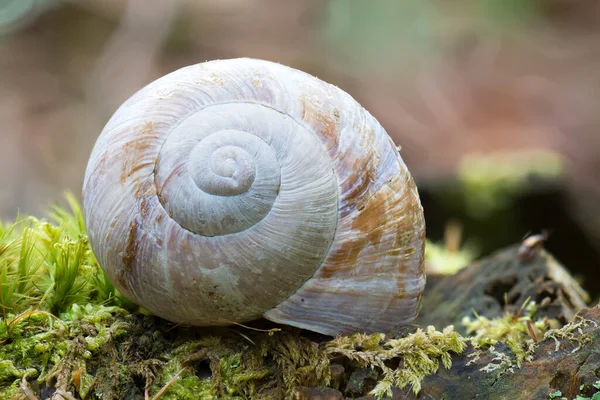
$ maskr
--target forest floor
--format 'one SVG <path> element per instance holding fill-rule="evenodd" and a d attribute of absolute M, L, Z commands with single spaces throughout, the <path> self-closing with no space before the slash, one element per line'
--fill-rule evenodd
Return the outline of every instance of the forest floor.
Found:
<path fill-rule="evenodd" d="M 256 399 L 433 398 L 463 399 L 479 397 L 490 399 L 600 399 L 600 307 L 588 308 L 590 299 L 565 268 L 539 246 L 527 248 L 522 243 L 503 249 L 452 274 L 430 274 L 416 324 L 372 335 L 358 334 L 333 338 L 261 320 L 227 328 L 197 328 L 178 326 L 153 316 L 123 298 L 105 276 L 90 250 L 79 204 L 70 197 L 71 211 L 56 207 L 45 218 L 21 217 L 14 223 L 0 225 L 0 297 L 2 309 L 0 320 L 0 399 Z"/>

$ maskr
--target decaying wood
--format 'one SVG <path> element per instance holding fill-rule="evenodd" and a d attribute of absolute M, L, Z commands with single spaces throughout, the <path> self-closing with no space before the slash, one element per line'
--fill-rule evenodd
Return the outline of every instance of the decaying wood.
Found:
<path fill-rule="evenodd" d="M 541 249 L 528 261 L 522 261 L 519 256 L 519 244 L 499 251 L 484 259 L 475 263 L 451 276 L 429 276 L 417 323 L 422 326 L 433 325 L 440 330 L 451 324 L 462 334 L 466 333 L 460 321 L 466 316 L 474 316 L 473 311 L 490 319 L 500 316 L 506 312 L 517 313 L 528 298 L 537 304 L 537 317 L 545 317 L 558 320 L 562 325 L 570 321 L 577 312 L 586 306 L 590 298 L 563 266 L 558 263 L 549 253 Z"/>
<path fill-rule="evenodd" d="M 453 367 L 449 370 L 440 369 L 437 374 L 424 378 L 421 392 L 418 397 L 407 390 L 395 392 L 394 399 L 503 399 L 549 399 L 551 393 L 561 392 L 561 396 L 572 399 L 579 395 L 591 397 L 597 391 L 592 385 L 600 380 L 600 330 L 598 326 L 600 319 L 600 306 L 589 309 L 584 309 L 573 319 L 572 324 L 581 323 L 580 327 L 575 329 L 568 338 L 556 339 L 548 337 L 541 341 L 535 350 L 531 361 L 526 362 L 519 368 L 508 364 L 500 365 L 506 356 L 510 356 L 510 350 L 505 346 L 500 344 L 495 346 L 493 351 L 483 351 L 476 360 L 476 350 L 471 347 L 461 356 L 453 357 Z"/>

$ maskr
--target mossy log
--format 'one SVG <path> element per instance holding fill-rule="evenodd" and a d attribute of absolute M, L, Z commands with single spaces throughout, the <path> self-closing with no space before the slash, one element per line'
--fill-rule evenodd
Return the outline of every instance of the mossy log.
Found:
<path fill-rule="evenodd" d="M 519 260 L 518 247 L 511 247 L 477 263 L 452 276 L 430 278 L 418 326 L 404 326 L 387 333 L 331 338 L 263 321 L 250 322 L 251 327 L 204 329 L 176 326 L 163 320 L 119 307 L 98 304 L 72 305 L 55 318 L 40 310 L 9 317 L 9 324 L 0 324 L 0 398 L 17 399 L 142 399 L 162 393 L 159 399 L 328 399 L 361 398 L 377 392 L 383 399 L 388 392 L 396 399 L 543 399 L 593 395 L 600 379 L 600 308 L 585 310 L 573 317 L 586 304 L 586 295 L 563 267 L 542 250 L 527 262 Z M 477 329 L 462 320 L 466 317 L 475 318 L 474 324 L 485 320 L 490 326 L 502 328 L 493 340 L 480 323 Z M 523 307 L 528 298 L 536 301 L 535 307 Z M 555 324 L 542 329 L 538 324 Z"/>
<path fill-rule="evenodd" d="M 585 309 L 578 313 L 570 324 L 561 329 L 558 334 L 549 336 L 539 342 L 532 354 L 530 360 L 525 362 L 519 368 L 510 360 L 514 357 L 506 345 L 500 343 L 484 351 L 475 349 L 471 344 L 463 354 L 453 357 L 452 369 L 440 369 L 437 374 L 426 377 L 422 382 L 421 391 L 418 396 L 408 390 L 394 390 L 393 399 L 486 399 L 490 400 L 539 399 L 576 399 L 588 399 L 598 392 L 597 386 L 600 379 L 600 306 L 590 309 Z"/>
<path fill-rule="evenodd" d="M 422 326 L 432 325 L 440 329 L 452 324 L 462 334 L 466 334 L 466 328 L 460 323 L 465 316 L 483 315 L 489 319 L 497 318 L 506 312 L 516 314 L 528 299 L 537 303 L 536 317 L 546 317 L 563 325 L 570 321 L 578 311 L 585 307 L 589 297 L 568 271 L 547 252 L 540 248 L 529 261 L 523 261 L 519 255 L 520 244 L 499 251 L 461 270 L 453 275 L 429 275 L 418 318 L 416 323 Z"/>

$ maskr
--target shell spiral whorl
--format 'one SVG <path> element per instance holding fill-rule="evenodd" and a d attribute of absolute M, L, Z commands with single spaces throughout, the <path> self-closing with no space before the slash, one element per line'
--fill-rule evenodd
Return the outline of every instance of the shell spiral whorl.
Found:
<path fill-rule="evenodd" d="M 86 223 L 94 253 L 111 280 L 127 297 L 165 319 L 196 325 L 223 325 L 262 317 L 328 334 L 383 330 L 414 319 L 425 281 L 423 269 L 424 221 L 415 186 L 393 143 L 380 125 L 345 92 L 297 70 L 266 61 L 237 59 L 204 63 L 178 70 L 149 84 L 123 104 L 107 124 L 94 147 L 86 173 L 83 196 Z"/>
<path fill-rule="evenodd" d="M 331 224 L 335 224 L 335 211 L 337 207 L 337 188 L 330 160 L 325 151 L 313 135 L 291 118 L 263 105 L 240 102 L 208 106 L 190 115 L 172 130 L 165 139 L 156 164 L 155 181 L 161 203 L 172 218 L 189 231 L 204 236 L 219 236 L 241 232 L 256 225 L 271 213 L 273 218 L 271 228 L 285 233 L 285 225 L 311 223 L 310 215 L 317 210 L 302 203 L 315 201 L 329 204 Z M 293 202 L 300 201 L 296 210 L 280 208 L 286 201 Z M 300 190 L 315 196 L 310 199 L 293 196 Z M 289 149 L 316 149 L 306 155 Z M 257 226 L 255 234 L 267 234 L 261 226 Z M 306 233 L 312 230 L 308 227 L 297 227 Z M 320 179 L 312 179 L 318 175 L 325 175 Z M 281 218 L 281 213 L 286 214 L 286 219 Z"/>

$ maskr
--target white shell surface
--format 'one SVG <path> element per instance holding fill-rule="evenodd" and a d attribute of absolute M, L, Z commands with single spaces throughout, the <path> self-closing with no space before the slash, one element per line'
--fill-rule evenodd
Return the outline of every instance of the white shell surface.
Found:
<path fill-rule="evenodd" d="M 423 266 L 424 222 L 416 188 L 392 141 L 375 119 L 345 92 L 302 72 L 274 63 L 249 58 L 208 62 L 180 69 L 149 84 L 125 102 L 106 125 L 94 148 L 87 168 L 83 194 L 86 223 L 94 252 L 113 283 L 131 300 L 172 321 L 194 325 L 223 325 L 261 317 L 327 334 L 382 331 L 414 320 L 425 281 Z"/>

